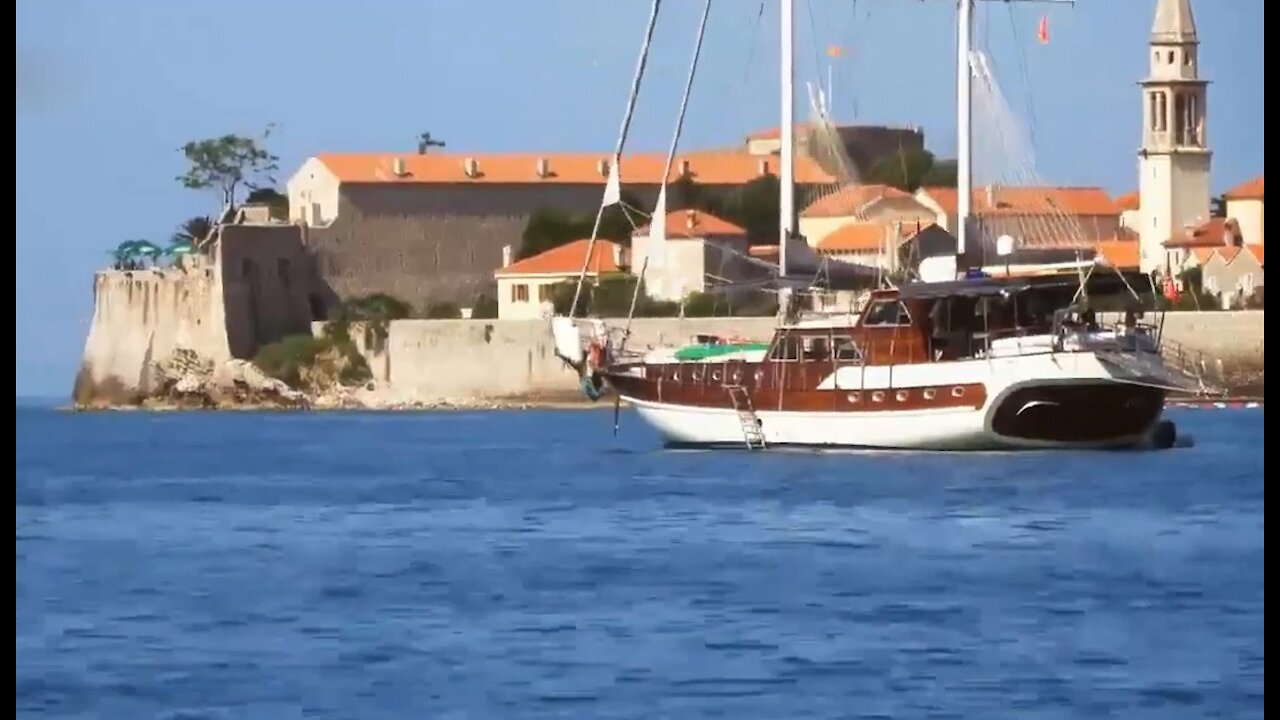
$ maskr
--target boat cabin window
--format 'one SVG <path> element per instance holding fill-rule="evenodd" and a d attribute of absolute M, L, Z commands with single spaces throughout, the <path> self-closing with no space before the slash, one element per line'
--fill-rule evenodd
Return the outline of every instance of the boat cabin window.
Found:
<path fill-rule="evenodd" d="M 911 324 L 910 316 L 904 304 L 895 300 L 881 300 L 872 303 L 866 312 L 864 326 L 870 327 L 879 326 L 906 326 Z"/>
<path fill-rule="evenodd" d="M 801 356 L 801 338 L 792 334 L 788 334 L 778 339 L 775 343 L 769 355 L 769 360 L 780 361 L 798 361 Z"/>
<path fill-rule="evenodd" d="M 835 359 L 839 361 L 852 362 L 861 362 L 861 353 L 858 347 L 851 337 L 847 336 L 836 336 L 832 338 Z"/>
<path fill-rule="evenodd" d="M 803 358 L 808 361 L 823 361 L 831 359 L 830 347 L 826 337 L 809 336 L 802 338 L 802 344 Z"/>

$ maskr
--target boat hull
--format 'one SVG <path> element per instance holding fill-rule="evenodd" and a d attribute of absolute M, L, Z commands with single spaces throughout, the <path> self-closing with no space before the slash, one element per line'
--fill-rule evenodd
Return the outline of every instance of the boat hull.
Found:
<path fill-rule="evenodd" d="M 1122 448 L 1146 445 L 1163 412 L 1165 391 L 1130 377 L 1116 378 L 1090 353 L 1078 353 L 1075 357 L 1065 356 L 895 367 L 893 377 L 879 373 L 877 368 L 848 368 L 815 389 L 792 393 L 761 388 L 752 389 L 754 415 L 767 446 L 805 446 L 915 450 L 1003 450 L 1069 448 Z M 633 371 L 609 377 L 618 393 L 672 446 L 745 446 L 744 419 L 725 389 L 691 394 L 684 388 L 660 388 Z M 642 373 L 663 379 L 662 371 Z"/>

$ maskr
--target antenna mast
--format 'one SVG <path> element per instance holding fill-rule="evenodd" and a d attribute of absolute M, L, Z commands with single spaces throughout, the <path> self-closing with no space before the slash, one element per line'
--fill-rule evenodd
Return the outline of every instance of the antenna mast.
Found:
<path fill-rule="evenodd" d="M 780 131 L 780 201 L 779 276 L 787 277 L 787 243 L 795 233 L 794 180 L 794 43 L 793 27 L 794 0 L 781 0 L 780 27 L 781 66 L 780 87 L 781 122 Z"/>
<path fill-rule="evenodd" d="M 971 132 L 972 112 L 972 45 L 974 0 L 959 0 L 958 21 L 957 74 L 957 186 L 958 193 L 957 214 L 957 271 L 962 270 L 960 266 L 966 253 L 972 194 L 972 136 Z"/>

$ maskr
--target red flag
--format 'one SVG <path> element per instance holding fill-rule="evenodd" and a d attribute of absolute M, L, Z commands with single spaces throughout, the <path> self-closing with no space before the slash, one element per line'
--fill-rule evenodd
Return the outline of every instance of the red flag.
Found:
<path fill-rule="evenodd" d="M 1049 40 L 1049 33 L 1048 16 L 1044 15 L 1040 20 L 1038 27 L 1037 34 L 1038 39 L 1041 44 L 1047 44 Z"/>

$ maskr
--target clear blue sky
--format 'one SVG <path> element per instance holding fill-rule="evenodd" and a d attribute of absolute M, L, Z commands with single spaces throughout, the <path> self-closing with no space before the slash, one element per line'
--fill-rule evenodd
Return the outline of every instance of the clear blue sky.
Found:
<path fill-rule="evenodd" d="M 602 150 L 612 147 L 649 4 L 646 0 L 371 0 L 357 4 L 297 0 L 111 0 L 19 0 L 17 7 L 16 200 L 17 395 L 67 395 L 79 361 L 92 307 L 92 275 L 119 241 L 135 237 L 164 241 L 183 218 L 215 210 L 215 195 L 184 190 L 172 179 L 184 169 L 178 147 L 187 140 L 231 132 L 254 133 L 271 121 L 279 126 L 271 145 L 286 175 L 315 152 L 409 150 L 422 130 L 447 141 L 449 151 Z M 1101 185 L 1116 193 L 1135 188 L 1141 105 L 1135 83 L 1146 73 L 1146 45 L 1156 0 L 1079 0 L 1075 7 L 984 3 L 977 37 L 989 50 L 1016 109 L 1030 106 L 1041 175 L 1055 183 Z M 837 120 L 922 125 L 935 152 L 954 153 L 953 90 L 954 9 L 946 0 L 797 0 L 799 80 L 826 80 L 824 48 L 835 43 L 846 48 L 837 68 L 834 103 Z M 733 146 L 749 130 L 777 125 L 777 2 L 754 0 L 716 0 L 683 146 Z M 1202 43 L 1202 74 L 1211 80 L 1208 124 L 1215 192 L 1263 172 L 1263 0 L 1193 0 Z M 659 23 L 651 69 L 635 122 L 632 147 L 659 150 L 668 143 L 701 2 L 670 0 Z M 1048 13 L 1051 43 L 1036 44 L 1036 22 Z"/>

